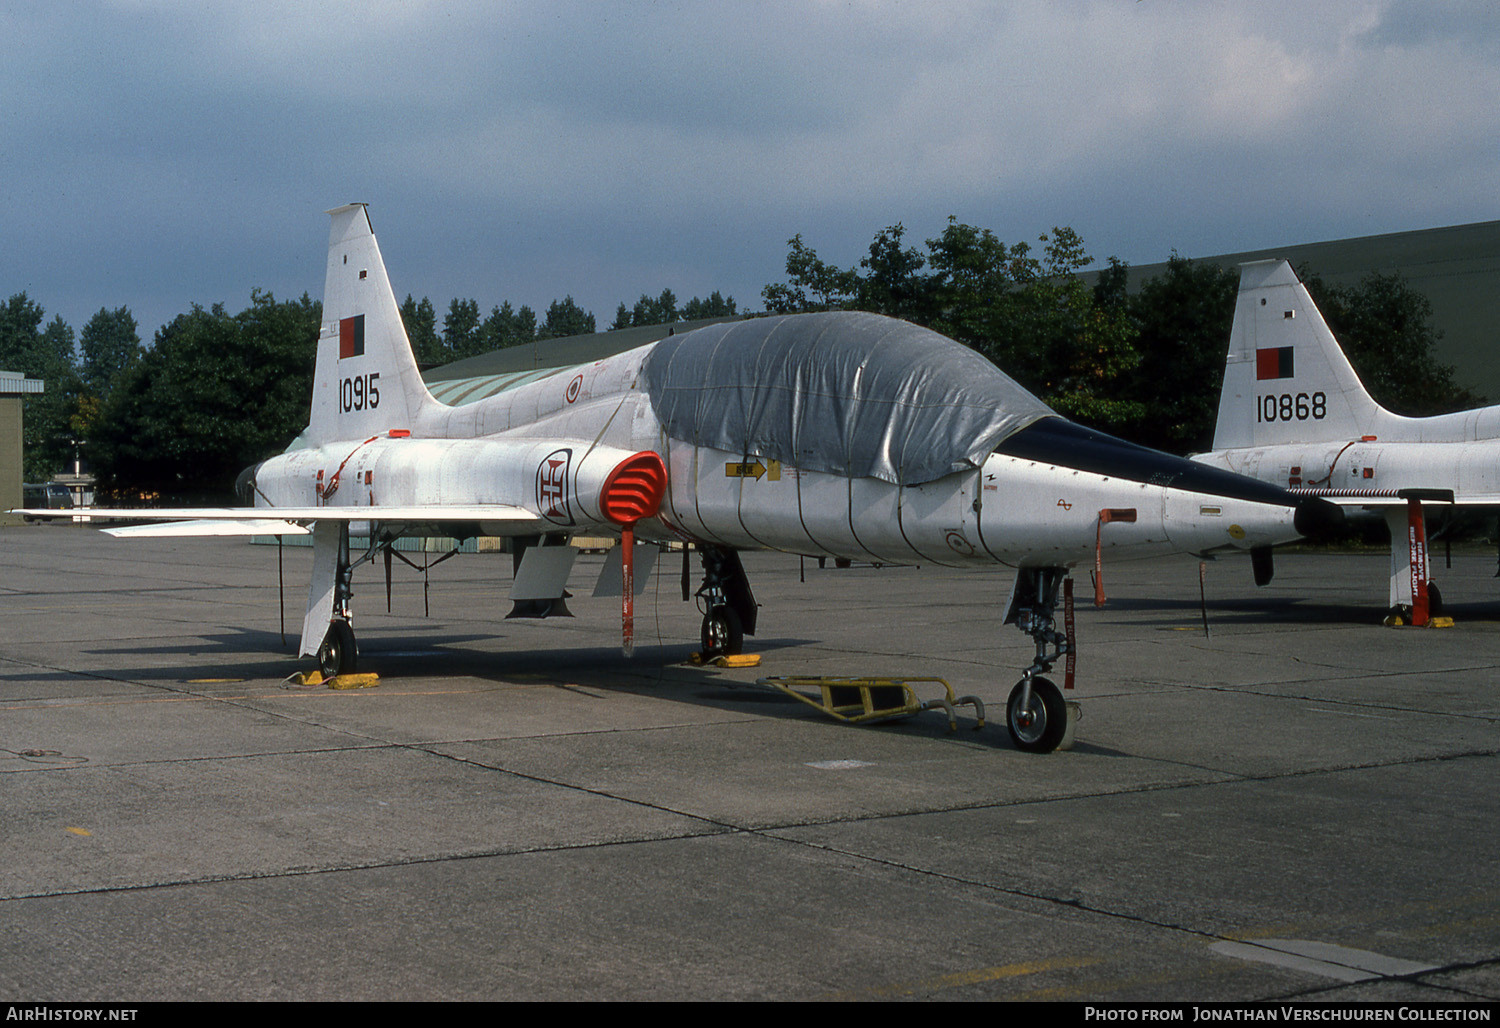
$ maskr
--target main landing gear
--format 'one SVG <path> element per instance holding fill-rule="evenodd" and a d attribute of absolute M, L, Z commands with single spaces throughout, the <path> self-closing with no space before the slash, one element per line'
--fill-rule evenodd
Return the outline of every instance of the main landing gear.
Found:
<path fill-rule="evenodd" d="M 318 668 L 326 678 L 353 673 L 357 667 L 357 647 L 352 626 L 351 600 L 352 596 L 352 573 L 354 565 L 350 559 L 348 524 L 340 523 L 338 533 L 337 554 L 333 578 L 333 596 L 332 613 L 327 632 L 317 651 Z M 374 549 L 366 555 L 357 563 L 369 559 Z"/>
<path fill-rule="evenodd" d="M 702 655 L 705 660 L 720 656 L 731 656 L 742 652 L 744 634 L 755 635 L 757 607 L 737 551 L 715 546 L 704 546 L 701 550 L 705 580 L 695 595 L 704 614 L 701 630 Z M 686 565 L 684 565 L 684 600 L 686 596 Z"/>
<path fill-rule="evenodd" d="M 1071 737 L 1071 720 L 1075 717 L 1059 688 L 1044 675 L 1059 658 L 1074 654 L 1074 645 L 1071 639 L 1071 603 L 1067 608 L 1063 632 L 1056 631 L 1055 616 L 1058 594 L 1067 574 L 1065 568 L 1021 568 L 1005 619 L 1032 637 L 1036 647 L 1034 659 L 1010 694 L 1007 704 L 1007 726 L 1013 743 L 1022 751 L 1044 753 L 1055 750 Z"/>
<path fill-rule="evenodd" d="M 329 630 L 318 650 L 317 657 L 319 668 L 326 679 L 342 674 L 354 673 L 357 665 L 357 648 L 350 620 L 337 618 L 330 622 Z"/>
<path fill-rule="evenodd" d="M 352 573 L 354 568 L 370 560 L 383 549 L 389 551 L 390 540 L 372 526 L 370 550 L 356 560 L 350 559 L 348 524 L 343 522 L 339 524 L 335 558 L 332 570 L 333 587 L 332 609 L 327 631 L 316 652 L 319 669 L 325 678 L 351 674 L 357 670 L 358 650 L 352 624 Z M 318 557 L 315 552 L 315 575 Z"/>

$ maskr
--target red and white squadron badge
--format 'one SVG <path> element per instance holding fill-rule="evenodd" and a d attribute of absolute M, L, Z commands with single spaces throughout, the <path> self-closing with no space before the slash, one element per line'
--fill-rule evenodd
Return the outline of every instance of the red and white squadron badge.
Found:
<path fill-rule="evenodd" d="M 570 526 L 574 524 L 568 499 L 568 477 L 572 453 L 570 447 L 554 451 L 541 461 L 537 469 L 536 492 L 537 509 L 545 519 L 559 525 Z"/>

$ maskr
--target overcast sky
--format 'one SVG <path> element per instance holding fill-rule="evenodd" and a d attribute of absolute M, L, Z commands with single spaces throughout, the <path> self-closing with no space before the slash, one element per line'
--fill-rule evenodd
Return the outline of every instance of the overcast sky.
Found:
<path fill-rule="evenodd" d="M 0 14 L 0 299 L 20 291 L 79 330 L 100 307 L 130 306 L 145 337 L 194 302 L 242 310 L 255 286 L 283 297 L 321 294 L 331 206 L 366 201 L 398 296 L 429 296 L 441 313 L 454 296 L 545 308 L 568 293 L 607 326 L 618 303 L 670 287 L 682 301 L 718 290 L 757 310 L 763 285 L 783 279 L 788 238 L 797 233 L 827 261 L 853 266 L 878 230 L 899 220 L 915 245 L 939 234 L 951 214 L 1014 243 L 1071 224 L 1096 259 L 1161 260 L 1500 218 L 1500 3 L 1470 2 L 1055 0 L 1032 2 L 622 2 L 230 2 L 5 0 Z"/>

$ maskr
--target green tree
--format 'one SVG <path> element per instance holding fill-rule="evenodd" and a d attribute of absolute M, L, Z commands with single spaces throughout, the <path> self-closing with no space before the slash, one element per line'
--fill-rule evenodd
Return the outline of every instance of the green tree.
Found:
<path fill-rule="evenodd" d="M 1142 361 L 1128 379 L 1130 392 L 1140 398 L 1149 413 L 1123 431 L 1134 441 L 1180 455 L 1210 449 L 1216 424 L 1219 393 L 1238 289 L 1238 274 L 1211 264 L 1192 261 L 1173 253 L 1164 272 L 1143 283 L 1126 304 L 1138 335 L 1137 347 Z M 1098 287 L 1108 288 L 1103 278 Z"/>
<path fill-rule="evenodd" d="M 667 288 L 656 298 L 643 293 L 632 309 L 627 310 L 623 302 L 617 308 L 614 322 L 610 326 L 611 330 L 634 327 L 649 326 L 675 323 L 682 317 L 677 306 L 677 298 L 671 289 Z"/>
<path fill-rule="evenodd" d="M 917 248 L 901 248 L 905 228 L 898 223 L 878 232 L 860 266 L 868 273 L 858 278 L 854 305 L 859 309 L 923 323 L 930 321 L 932 314 L 932 293 L 928 279 L 919 273 L 928 261 Z"/>
<path fill-rule="evenodd" d="M 445 355 L 442 342 L 437 334 L 435 309 L 427 296 L 417 303 L 409 293 L 400 308 L 401 319 L 419 366 L 427 367 L 443 363 Z"/>
<path fill-rule="evenodd" d="M 1297 272 L 1366 388 L 1380 405 L 1405 416 L 1429 416 L 1483 405 L 1486 400 L 1456 385 L 1453 367 L 1438 363 L 1433 351 L 1441 334 L 1431 326 L 1432 304 L 1399 274 L 1370 274 L 1353 287 L 1330 286 L 1304 266 Z"/>
<path fill-rule="evenodd" d="M 88 440 L 101 490 L 125 499 L 155 496 L 172 501 L 228 500 L 237 472 L 284 449 L 306 424 L 322 306 L 304 294 L 300 300 L 278 303 L 271 294 L 255 290 L 249 308 L 231 317 L 221 303 L 207 309 L 197 305 L 158 330 L 153 347 L 127 369 L 109 397 Z"/>
<path fill-rule="evenodd" d="M 974 347 L 1064 415 L 1113 432 L 1140 419 L 1144 406 L 1125 389 L 1128 374 L 1140 361 L 1134 342 L 1136 333 L 1123 307 L 1090 290 L 1077 275 L 1091 261 L 1078 234 L 1065 226 L 1039 238 L 1044 247 L 1039 258 L 1026 242 L 1008 246 L 990 231 L 950 219 L 943 235 L 928 241 L 932 274 L 929 279 L 930 327 Z"/>
<path fill-rule="evenodd" d="M 0 369 L 19 372 L 45 382 L 44 392 L 23 397 L 23 475 L 29 480 L 45 480 L 70 466 L 74 451 L 75 432 L 72 424 L 83 390 L 75 359 L 75 339 L 73 331 L 59 316 L 42 328 L 45 311 L 22 292 L 11 296 L 0 310 Z"/>
<path fill-rule="evenodd" d="M 763 292 L 769 310 L 786 313 L 833 309 L 869 309 L 919 323 L 977 349 L 1060 412 L 1112 431 L 1141 417 L 1142 404 L 1122 391 L 1123 379 L 1140 360 L 1133 343 L 1135 331 L 1122 304 L 1101 302 L 1077 275 L 1090 261 L 1080 236 L 1070 228 L 1057 228 L 1040 238 L 1042 253 L 1035 255 L 1030 244 L 1006 245 L 988 230 L 950 220 L 941 236 L 927 241 L 928 254 L 903 246 L 904 228 L 899 223 L 878 232 L 859 268 L 844 271 L 822 261 L 799 235 L 790 240 L 786 282 L 767 286 Z"/>
<path fill-rule="evenodd" d="M 480 316 L 477 301 L 472 299 L 464 300 L 455 298 L 451 302 L 448 314 L 444 317 L 442 338 L 445 361 L 459 360 L 477 355 L 486 351 L 480 331 Z"/>
<path fill-rule="evenodd" d="M 0 368 L 32 374 L 30 368 L 36 359 L 41 325 L 45 315 L 44 309 L 29 299 L 24 291 L 11 296 L 0 310 Z"/>
<path fill-rule="evenodd" d="M 679 320 L 676 296 L 670 288 L 665 288 L 659 296 L 653 299 L 643 295 L 633 311 L 633 319 L 636 324 L 643 325 L 671 324 Z"/>
<path fill-rule="evenodd" d="M 675 323 L 682 320 L 691 321 L 713 318 L 735 316 L 737 312 L 733 297 L 726 298 L 717 290 L 705 300 L 695 296 L 679 309 L 675 295 L 669 287 L 655 298 L 643 293 L 632 309 L 622 303 L 618 306 L 610 330 Z"/>
<path fill-rule="evenodd" d="M 595 333 L 596 323 L 594 315 L 581 309 L 569 294 L 561 301 L 554 300 L 547 312 L 545 321 L 538 331 L 537 339 L 561 338 L 570 336 Z"/>
<path fill-rule="evenodd" d="M 499 307 L 494 307 L 479 330 L 483 345 L 482 352 L 525 344 L 533 341 L 537 332 L 537 321 L 535 313 L 525 304 L 517 311 L 508 300 Z"/>
<path fill-rule="evenodd" d="M 48 383 L 43 394 L 27 397 L 23 435 L 25 454 L 23 464 L 27 477 L 33 480 L 45 480 L 57 473 L 70 469 L 75 455 L 78 439 L 73 427 L 85 389 L 77 371 L 74 332 L 58 315 L 41 332 L 38 357 L 33 374 Z"/>
<path fill-rule="evenodd" d="M 732 296 L 725 298 L 716 290 L 707 299 L 693 298 L 684 305 L 682 315 L 684 320 L 692 321 L 711 318 L 732 317 L 737 315 L 736 302 Z"/>
<path fill-rule="evenodd" d="M 797 313 L 849 308 L 854 302 L 858 291 L 859 275 L 856 269 L 841 270 L 821 260 L 812 249 L 805 245 L 800 233 L 788 241 L 789 251 L 786 263 L 787 282 L 768 285 L 761 291 L 769 313 Z"/>
<path fill-rule="evenodd" d="M 86 323 L 79 336 L 80 372 L 84 385 L 95 397 L 105 398 L 116 379 L 141 355 L 142 350 L 136 321 L 126 306 L 122 306 L 112 311 L 102 308 Z"/>

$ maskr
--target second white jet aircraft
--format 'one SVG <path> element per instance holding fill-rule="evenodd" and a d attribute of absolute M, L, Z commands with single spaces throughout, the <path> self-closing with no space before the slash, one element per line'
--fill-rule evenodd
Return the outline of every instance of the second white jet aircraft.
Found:
<path fill-rule="evenodd" d="M 1394 614 L 1425 624 L 1438 597 L 1431 581 L 1424 502 L 1492 507 L 1500 505 L 1500 405 L 1431 417 L 1404 417 L 1382 408 L 1365 389 L 1308 293 L 1286 261 L 1271 260 L 1243 264 L 1212 451 L 1193 459 L 1308 495 L 1383 514 L 1392 533 L 1388 602 Z"/>

